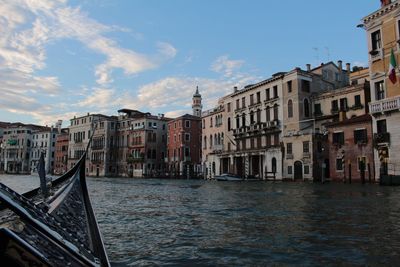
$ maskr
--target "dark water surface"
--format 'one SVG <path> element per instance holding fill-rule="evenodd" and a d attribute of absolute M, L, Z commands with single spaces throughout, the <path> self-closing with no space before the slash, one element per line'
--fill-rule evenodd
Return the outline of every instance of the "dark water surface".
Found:
<path fill-rule="evenodd" d="M 334 265 L 369 265 L 396 266 L 400 265 L 400 187 L 381 187 L 377 185 L 310 184 L 306 183 L 221 182 L 186 180 L 174 180 L 103 178 L 89 178 L 88 182 L 93 205 L 111 262 L 116 266 L 145 265 L 196 266 L 225 265 L 232 266 L 289 265 Z M 2 175 L 0 181 L 21 192 L 39 185 L 37 178 L 26 176 L 6 176 Z"/>

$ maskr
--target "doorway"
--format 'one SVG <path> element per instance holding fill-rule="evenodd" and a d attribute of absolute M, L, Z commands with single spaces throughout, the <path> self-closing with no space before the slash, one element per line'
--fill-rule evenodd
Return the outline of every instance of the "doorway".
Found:
<path fill-rule="evenodd" d="M 303 178 L 303 169 L 302 162 L 300 161 L 296 161 L 294 164 L 294 179 L 297 180 L 302 180 Z"/>

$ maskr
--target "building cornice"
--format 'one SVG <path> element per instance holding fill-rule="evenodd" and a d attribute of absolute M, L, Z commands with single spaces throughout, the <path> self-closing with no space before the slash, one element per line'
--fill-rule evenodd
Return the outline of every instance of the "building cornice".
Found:
<path fill-rule="evenodd" d="M 394 10 L 400 6 L 400 5 L 399 1 L 394 1 L 394 2 L 381 8 L 378 10 L 363 18 L 363 21 L 364 25 L 371 23 L 375 20 L 382 17 L 387 14 L 391 13 Z"/>

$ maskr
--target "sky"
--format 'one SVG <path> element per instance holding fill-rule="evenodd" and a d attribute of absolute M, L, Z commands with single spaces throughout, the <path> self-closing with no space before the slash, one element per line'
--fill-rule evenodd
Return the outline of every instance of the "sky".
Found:
<path fill-rule="evenodd" d="M 365 30 L 356 27 L 363 17 L 378 9 L 381 4 L 378 0 L 345 0 L 325 1 L 310 0 L 304 1 L 292 0 L 282 1 L 260 0 L 110 0 L 0 0 L 0 121 L 31 123 L 53 126 L 57 120 L 62 119 L 65 127 L 71 118 L 89 113 L 116 115 L 119 109 L 128 108 L 174 117 L 191 112 L 192 96 L 198 86 L 203 99 L 203 111 L 216 105 L 218 98 L 232 92 L 234 86 L 242 87 L 268 78 L 276 72 L 287 71 L 310 64 L 314 67 L 324 62 L 341 60 L 352 65 L 368 66 L 367 44 Z"/>

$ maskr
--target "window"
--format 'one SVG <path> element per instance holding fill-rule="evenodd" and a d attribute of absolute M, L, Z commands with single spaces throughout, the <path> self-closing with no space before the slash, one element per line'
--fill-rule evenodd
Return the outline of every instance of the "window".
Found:
<path fill-rule="evenodd" d="M 355 95 L 354 98 L 354 104 L 355 102 L 354 106 L 359 107 L 362 105 L 361 102 L 361 96 L 359 95 Z"/>
<path fill-rule="evenodd" d="M 309 143 L 311 142 L 308 141 L 304 141 L 303 144 L 303 153 L 309 153 L 310 152 L 309 149 Z"/>
<path fill-rule="evenodd" d="M 270 88 L 266 89 L 266 100 L 269 100 L 270 98 L 270 89 L 268 89 Z"/>
<path fill-rule="evenodd" d="M 342 145 L 344 145 L 344 132 L 337 132 L 333 133 L 333 144 Z"/>
<path fill-rule="evenodd" d="M 250 124 L 254 124 L 254 113 L 252 110 L 250 113 Z"/>
<path fill-rule="evenodd" d="M 256 95 L 257 99 L 257 103 L 261 103 L 261 93 L 259 92 L 258 91 Z"/>
<path fill-rule="evenodd" d="M 266 111 L 266 120 L 268 123 L 271 119 L 270 118 L 270 108 L 271 107 L 267 106 Z"/>
<path fill-rule="evenodd" d="M 242 127 L 245 127 L 246 125 L 246 116 L 243 112 L 242 117 Z"/>
<path fill-rule="evenodd" d="M 292 91 L 292 81 L 288 81 L 287 83 L 288 93 L 291 93 Z"/>
<path fill-rule="evenodd" d="M 239 115 L 237 115 L 236 120 L 236 128 L 239 128 L 240 126 L 240 119 Z"/>
<path fill-rule="evenodd" d="M 190 148 L 189 147 L 185 147 L 185 157 L 189 157 L 190 155 Z"/>
<path fill-rule="evenodd" d="M 301 87 L 303 92 L 310 92 L 310 82 L 306 80 L 301 80 Z"/>
<path fill-rule="evenodd" d="M 376 50 L 381 48 L 381 35 L 380 30 L 378 30 L 372 33 L 371 34 L 371 40 L 372 50 Z"/>
<path fill-rule="evenodd" d="M 286 153 L 288 154 L 292 154 L 293 152 L 292 147 L 292 143 L 287 143 L 286 147 L 287 145 Z"/>
<path fill-rule="evenodd" d="M 320 103 L 316 103 L 315 105 L 314 103 L 314 115 L 317 116 L 322 115 L 321 105 Z"/>
<path fill-rule="evenodd" d="M 333 112 L 337 112 L 338 110 L 338 100 L 333 100 L 331 103 L 331 111 Z"/>
<path fill-rule="evenodd" d="M 261 121 L 261 111 L 262 110 L 258 109 L 256 115 L 257 118 L 256 121 L 258 123 L 262 122 Z"/>
<path fill-rule="evenodd" d="M 303 103 L 304 107 L 304 117 L 309 117 L 310 115 L 310 108 L 308 99 L 304 99 Z"/>
<path fill-rule="evenodd" d="M 340 101 L 340 111 L 346 111 L 348 110 L 347 99 L 348 98 L 341 98 Z"/>
<path fill-rule="evenodd" d="M 231 129 L 231 120 L 229 117 L 227 121 L 228 127 L 228 131 L 232 130 Z"/>
<path fill-rule="evenodd" d="M 254 103 L 254 96 L 252 93 L 250 96 L 250 105 L 253 105 Z"/>
<path fill-rule="evenodd" d="M 304 174 L 309 174 L 309 165 L 304 165 Z"/>
<path fill-rule="evenodd" d="M 205 129 L 205 119 L 203 119 L 202 126 L 203 129 Z"/>
<path fill-rule="evenodd" d="M 378 120 L 377 123 L 377 133 L 386 133 L 387 131 L 387 127 L 386 120 Z"/>
<path fill-rule="evenodd" d="M 274 98 L 278 98 L 278 87 L 277 86 L 273 86 L 273 96 Z"/>
<path fill-rule="evenodd" d="M 385 98 L 384 82 L 382 81 L 378 82 L 376 82 L 375 85 L 375 94 L 376 100 L 381 100 Z"/>
<path fill-rule="evenodd" d="M 231 103 L 227 103 L 227 112 L 231 112 Z"/>
<path fill-rule="evenodd" d="M 242 108 L 245 108 L 246 107 L 245 102 L 245 97 L 242 97 Z"/>
<path fill-rule="evenodd" d="M 292 100 L 289 100 L 288 103 L 288 118 L 292 118 L 293 116 L 293 104 Z"/>
<path fill-rule="evenodd" d="M 273 108 L 274 116 L 274 120 L 277 121 L 278 119 L 278 106 L 276 103 Z"/>
<path fill-rule="evenodd" d="M 185 126 L 186 128 L 190 128 L 190 121 L 188 120 L 185 121 Z"/>
<path fill-rule="evenodd" d="M 279 133 L 275 133 L 274 136 L 274 146 L 278 146 L 279 144 Z"/>
<path fill-rule="evenodd" d="M 210 127 L 213 127 L 213 119 L 214 118 L 210 117 Z"/>
<path fill-rule="evenodd" d="M 288 170 L 287 171 L 290 176 L 293 172 L 293 167 L 292 166 L 288 166 Z"/>
<path fill-rule="evenodd" d="M 185 141 L 190 141 L 190 133 L 185 133 Z"/>
<path fill-rule="evenodd" d="M 367 143 L 367 130 L 365 129 L 357 129 L 359 130 L 354 130 L 354 140 L 355 144 L 360 144 L 360 143 L 364 144 Z"/>
<path fill-rule="evenodd" d="M 237 109 L 241 108 L 239 106 L 239 99 L 237 99 L 236 102 L 236 109 Z"/>
<path fill-rule="evenodd" d="M 343 171 L 343 162 L 341 158 L 336 158 L 336 170 L 339 171 Z"/>

